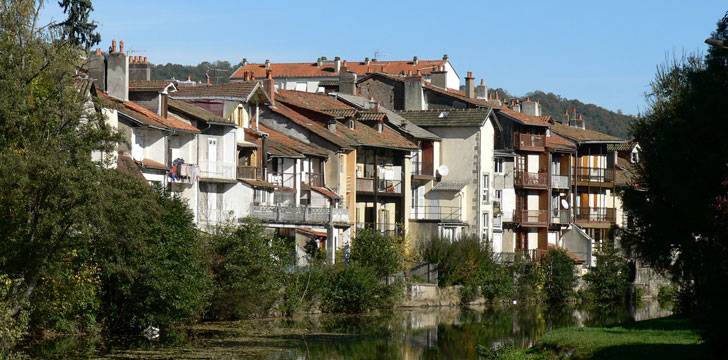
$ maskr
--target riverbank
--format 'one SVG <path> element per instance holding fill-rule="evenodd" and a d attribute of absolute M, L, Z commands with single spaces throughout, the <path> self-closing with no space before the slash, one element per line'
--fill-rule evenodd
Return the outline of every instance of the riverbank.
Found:
<path fill-rule="evenodd" d="M 581 328 L 571 327 L 558 329 L 545 333 L 540 341 L 530 349 L 517 349 L 509 348 L 501 352 L 499 359 L 534 359 L 544 360 L 570 358 L 574 359 L 667 359 L 704 358 L 708 355 L 706 346 L 702 343 L 695 324 L 690 320 L 674 316 L 663 318 L 618 324 L 605 327 L 587 327 Z"/>

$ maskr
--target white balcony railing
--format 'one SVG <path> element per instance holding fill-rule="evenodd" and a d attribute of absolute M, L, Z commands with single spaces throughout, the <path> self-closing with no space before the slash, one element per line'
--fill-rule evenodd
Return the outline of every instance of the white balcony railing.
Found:
<path fill-rule="evenodd" d="M 237 166 L 233 163 L 211 162 L 200 162 L 199 166 L 201 179 L 213 179 L 232 180 L 236 180 L 237 170 Z"/>

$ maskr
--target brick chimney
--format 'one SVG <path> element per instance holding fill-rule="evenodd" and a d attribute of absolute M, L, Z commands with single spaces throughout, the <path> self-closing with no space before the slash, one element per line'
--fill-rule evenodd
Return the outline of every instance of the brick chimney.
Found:
<path fill-rule="evenodd" d="M 272 75 L 272 70 L 268 69 L 267 71 L 266 69 L 266 76 L 264 80 L 263 81 L 263 87 L 266 93 L 270 99 L 272 105 L 275 105 L 275 92 L 274 83 Z"/>
<path fill-rule="evenodd" d="M 475 94 L 474 80 L 472 72 L 467 72 L 467 76 L 465 78 L 465 93 L 466 97 L 473 99 L 476 97 Z"/>
<path fill-rule="evenodd" d="M 438 87 L 445 89 L 447 88 L 447 72 L 444 66 L 440 66 L 431 72 L 431 85 Z"/>

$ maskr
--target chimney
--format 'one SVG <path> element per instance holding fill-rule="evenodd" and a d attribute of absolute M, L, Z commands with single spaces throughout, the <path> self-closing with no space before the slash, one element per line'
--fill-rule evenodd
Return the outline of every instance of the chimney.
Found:
<path fill-rule="evenodd" d="M 480 85 L 476 86 L 475 90 L 476 96 L 479 99 L 488 99 L 488 88 L 485 84 L 483 79 L 481 79 Z"/>
<path fill-rule="evenodd" d="M 113 51 L 109 54 L 106 60 L 106 90 L 110 96 L 127 101 L 129 100 L 128 94 L 129 90 L 129 60 L 127 55 L 122 52 L 116 52 L 116 41 L 114 40 L 111 47 Z"/>
<path fill-rule="evenodd" d="M 343 68 L 339 75 L 339 92 L 344 94 L 355 95 L 357 94 L 356 87 L 357 78 L 357 74 L 349 71 Z"/>
<path fill-rule="evenodd" d="M 188 77 L 187 81 L 191 81 L 191 75 L 188 75 Z"/>
<path fill-rule="evenodd" d="M 519 112 L 521 112 L 521 106 L 520 102 L 516 101 L 513 101 L 512 104 L 512 110 Z"/>
<path fill-rule="evenodd" d="M 449 58 L 447 54 L 444 54 L 442 59 L 444 60 L 448 60 Z"/>
<path fill-rule="evenodd" d="M 99 47 L 96 52 L 89 57 L 89 69 L 88 76 L 93 82 L 96 87 L 96 89 L 104 91 L 106 90 L 106 56 L 102 53 Z"/>
<path fill-rule="evenodd" d="M 522 104 L 522 112 L 528 115 L 535 116 L 541 116 L 542 114 L 540 102 L 530 101 L 530 98 L 528 98 L 527 101 Z"/>
<path fill-rule="evenodd" d="M 248 65 L 248 61 L 247 58 L 243 58 L 242 62 L 241 63 L 242 66 L 246 66 Z"/>
<path fill-rule="evenodd" d="M 413 58 L 413 65 L 418 65 L 418 58 L 419 57 L 415 56 Z"/>
<path fill-rule="evenodd" d="M 338 122 L 334 119 L 330 119 L 327 124 L 328 130 L 332 132 L 332 133 L 336 133 L 336 122 Z"/>
<path fill-rule="evenodd" d="M 335 73 L 340 73 L 341 69 L 341 60 L 339 56 L 336 56 L 334 60 L 335 68 Z"/>
<path fill-rule="evenodd" d="M 365 57 L 364 64 L 366 65 L 370 65 L 371 62 L 369 57 Z"/>
<path fill-rule="evenodd" d="M 137 56 L 130 57 L 129 72 L 129 81 L 147 80 L 147 81 L 151 79 L 151 71 L 152 65 L 147 61 L 147 57 Z"/>
<path fill-rule="evenodd" d="M 431 84 L 434 86 L 439 87 L 445 89 L 447 88 L 447 71 L 445 71 L 444 66 L 440 67 L 439 67 L 431 72 Z"/>
<path fill-rule="evenodd" d="M 499 95 L 497 91 L 495 93 L 495 98 L 490 100 L 492 102 L 498 105 L 502 105 L 502 103 L 500 99 L 499 100 Z"/>
<path fill-rule="evenodd" d="M 268 69 L 267 71 L 266 69 L 266 76 L 264 80 L 263 81 L 263 86 L 266 93 L 270 99 L 272 105 L 275 105 L 275 91 L 273 79 L 272 74 L 272 70 Z"/>
<path fill-rule="evenodd" d="M 416 76 L 412 77 L 408 77 L 404 79 L 404 109 L 396 109 L 399 110 L 424 110 L 424 97 L 422 83 L 422 76 Z"/>
<path fill-rule="evenodd" d="M 123 54 L 124 50 L 124 41 L 122 40 L 120 40 L 119 46 L 120 44 L 120 48 L 119 52 L 122 52 Z"/>
<path fill-rule="evenodd" d="M 265 67 L 266 69 L 270 69 L 270 60 L 268 59 L 266 59 L 265 63 Z"/>
<path fill-rule="evenodd" d="M 476 97 L 475 94 L 474 80 L 472 72 L 467 72 L 467 76 L 465 78 L 465 94 L 467 98 L 473 99 Z"/>
<path fill-rule="evenodd" d="M 210 78 L 209 74 L 206 73 L 205 75 L 206 79 L 206 84 L 208 84 L 209 86 L 210 82 Z"/>

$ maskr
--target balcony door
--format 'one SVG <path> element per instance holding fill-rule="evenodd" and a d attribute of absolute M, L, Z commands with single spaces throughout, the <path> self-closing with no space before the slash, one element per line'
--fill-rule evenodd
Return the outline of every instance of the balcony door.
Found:
<path fill-rule="evenodd" d="M 216 173 L 217 148 L 217 138 L 208 137 L 208 168 L 207 170 L 211 173 Z"/>

